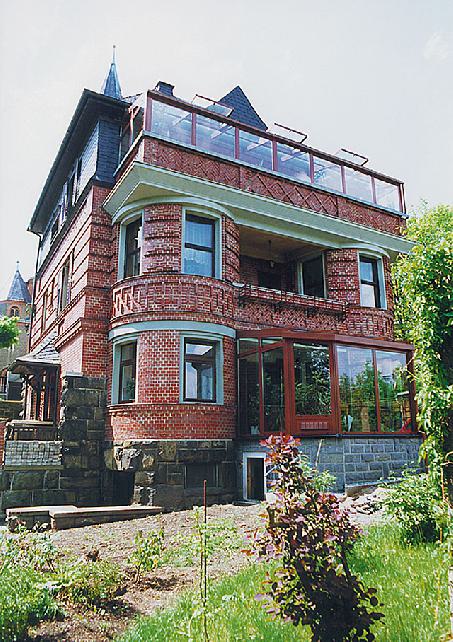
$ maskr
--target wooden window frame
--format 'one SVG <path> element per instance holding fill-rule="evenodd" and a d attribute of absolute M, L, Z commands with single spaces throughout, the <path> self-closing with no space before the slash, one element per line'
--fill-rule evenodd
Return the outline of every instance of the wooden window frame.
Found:
<path fill-rule="evenodd" d="M 383 437 L 409 437 L 417 434 L 415 390 L 412 378 L 408 376 L 408 385 L 412 432 L 382 432 L 379 418 L 380 406 L 379 393 L 375 398 L 377 417 L 377 432 L 343 432 L 341 424 L 340 399 L 337 347 L 346 347 L 365 348 L 371 350 L 373 357 L 373 364 L 376 369 L 376 351 L 393 352 L 405 355 L 406 365 L 409 375 L 413 370 L 412 360 L 413 346 L 409 344 L 341 335 L 333 333 L 308 332 L 298 333 L 290 330 L 275 329 L 252 331 L 239 331 L 238 338 L 259 339 L 258 345 L 237 354 L 238 360 L 258 352 L 259 392 L 259 434 L 251 435 L 240 430 L 242 426 L 238 426 L 238 435 L 245 439 L 261 439 L 277 432 L 265 432 L 264 425 L 263 373 L 262 353 L 283 346 L 284 370 L 284 380 L 285 434 L 297 436 L 340 435 L 344 437 L 376 436 Z M 315 343 L 329 347 L 330 380 L 331 386 L 331 413 L 327 429 L 309 429 L 303 426 L 302 416 L 297 416 L 295 410 L 295 389 L 294 354 L 293 343 Z M 271 344 L 263 344 L 262 339 L 267 339 L 280 334 L 280 338 Z M 315 416 L 304 416 L 308 423 L 317 421 Z M 375 387 L 377 384 L 377 374 L 375 369 Z"/>

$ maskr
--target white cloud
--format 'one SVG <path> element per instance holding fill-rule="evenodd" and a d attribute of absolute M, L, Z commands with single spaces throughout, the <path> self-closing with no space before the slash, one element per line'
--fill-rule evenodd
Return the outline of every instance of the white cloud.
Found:
<path fill-rule="evenodd" d="M 450 44 L 443 34 L 435 31 L 430 37 L 425 44 L 423 51 L 423 55 L 426 60 L 437 62 L 442 62 L 448 58 L 451 52 L 451 48 Z"/>

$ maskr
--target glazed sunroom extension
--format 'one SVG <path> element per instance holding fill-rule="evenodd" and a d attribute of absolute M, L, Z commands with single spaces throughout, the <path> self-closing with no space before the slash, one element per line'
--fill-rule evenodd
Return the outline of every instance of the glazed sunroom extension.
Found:
<path fill-rule="evenodd" d="M 52 399 L 56 430 L 64 442 L 66 433 L 74 440 L 85 416 L 83 395 L 75 395 L 81 409 L 67 411 L 68 388 L 105 390 L 104 402 L 91 413 L 97 429 L 85 427 L 97 442 L 97 460 L 80 464 L 88 477 L 95 472 L 90 501 L 157 503 L 174 509 L 200 501 L 203 479 L 207 480 L 211 502 L 235 498 L 260 499 L 266 490 L 265 452 L 259 442 L 264 436 L 282 432 L 301 437 L 301 448 L 318 466 L 335 474 L 338 489 L 399 474 L 404 466 L 415 459 L 420 440 L 415 424 L 414 392 L 410 378 L 412 347 L 394 340 L 390 262 L 412 247 L 402 234 L 405 220 L 403 183 L 367 168 L 363 158 L 345 150 L 334 156 L 309 147 L 301 135 L 281 126 L 271 133 L 239 86 L 217 101 L 199 97 L 190 103 L 174 96 L 172 84 L 159 83 L 155 89 L 131 98 L 122 98 L 113 64 L 102 95 L 84 91 L 29 227 L 41 237 L 35 291 L 30 353 L 14 366 L 28 377 L 27 419 L 42 420 L 42 398 Z M 54 376 L 64 386 L 52 386 L 52 396 L 45 386 Z M 53 356 L 47 364 L 42 353 Z"/>

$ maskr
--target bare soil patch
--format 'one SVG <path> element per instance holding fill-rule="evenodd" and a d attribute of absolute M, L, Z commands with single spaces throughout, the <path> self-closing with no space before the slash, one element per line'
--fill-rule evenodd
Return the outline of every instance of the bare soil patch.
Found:
<path fill-rule="evenodd" d="M 156 608 L 168 606 L 182 591 L 196 585 L 199 568 L 197 558 L 191 565 L 183 566 L 164 565 L 136 580 L 134 569 L 129 559 L 135 547 L 134 539 L 138 531 L 146 532 L 163 528 L 166 542 L 185 535 L 190 536 L 193 526 L 193 512 L 189 510 L 133 520 L 66 530 L 52 533 L 51 537 L 60 555 L 64 557 L 108 560 L 119 565 L 123 572 L 122 594 L 101 609 L 91 609 L 69 605 L 64 608 L 66 614 L 62 619 L 40 623 L 30 631 L 30 640 L 37 642 L 103 642 L 114 639 L 130 626 L 136 616 L 151 614 Z M 245 544 L 247 531 L 257 526 L 262 506 L 258 504 L 236 506 L 231 504 L 208 507 L 208 521 L 231 520 Z M 383 515 L 377 503 L 381 498 L 381 489 L 375 492 L 371 489 L 363 496 L 344 499 L 343 506 L 350 511 L 353 521 L 363 526 L 382 520 Z M 214 580 L 223 575 L 235 573 L 250 561 L 238 550 L 230 550 L 220 547 L 214 553 L 209 563 L 209 577 Z"/>

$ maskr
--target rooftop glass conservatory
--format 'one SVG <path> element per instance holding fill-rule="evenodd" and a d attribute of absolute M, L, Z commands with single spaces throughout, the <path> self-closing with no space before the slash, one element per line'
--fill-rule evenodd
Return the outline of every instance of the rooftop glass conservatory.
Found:
<path fill-rule="evenodd" d="M 266 331 L 255 332 L 255 337 L 251 331 L 239 334 L 238 349 L 239 433 L 244 436 L 262 436 L 278 432 L 296 435 L 351 434 L 373 434 L 412 433 L 415 425 L 414 421 L 415 413 L 412 387 L 408 373 L 410 369 L 411 347 L 404 344 L 392 344 L 381 341 L 371 341 L 368 345 L 359 339 L 354 346 L 350 337 L 333 336 L 320 338 L 320 333 L 311 332 L 295 334 L 287 331 L 284 337 L 273 337 Z"/>
<path fill-rule="evenodd" d="M 324 153 L 276 134 L 255 129 L 237 122 L 208 108 L 200 107 L 173 97 L 165 96 L 155 91 L 150 91 L 130 107 L 128 119 L 123 125 L 120 155 L 121 162 L 136 138 L 142 131 L 156 137 L 251 166 L 299 182 L 365 202 L 395 212 L 403 213 L 405 209 L 402 183 L 344 159 Z"/>

